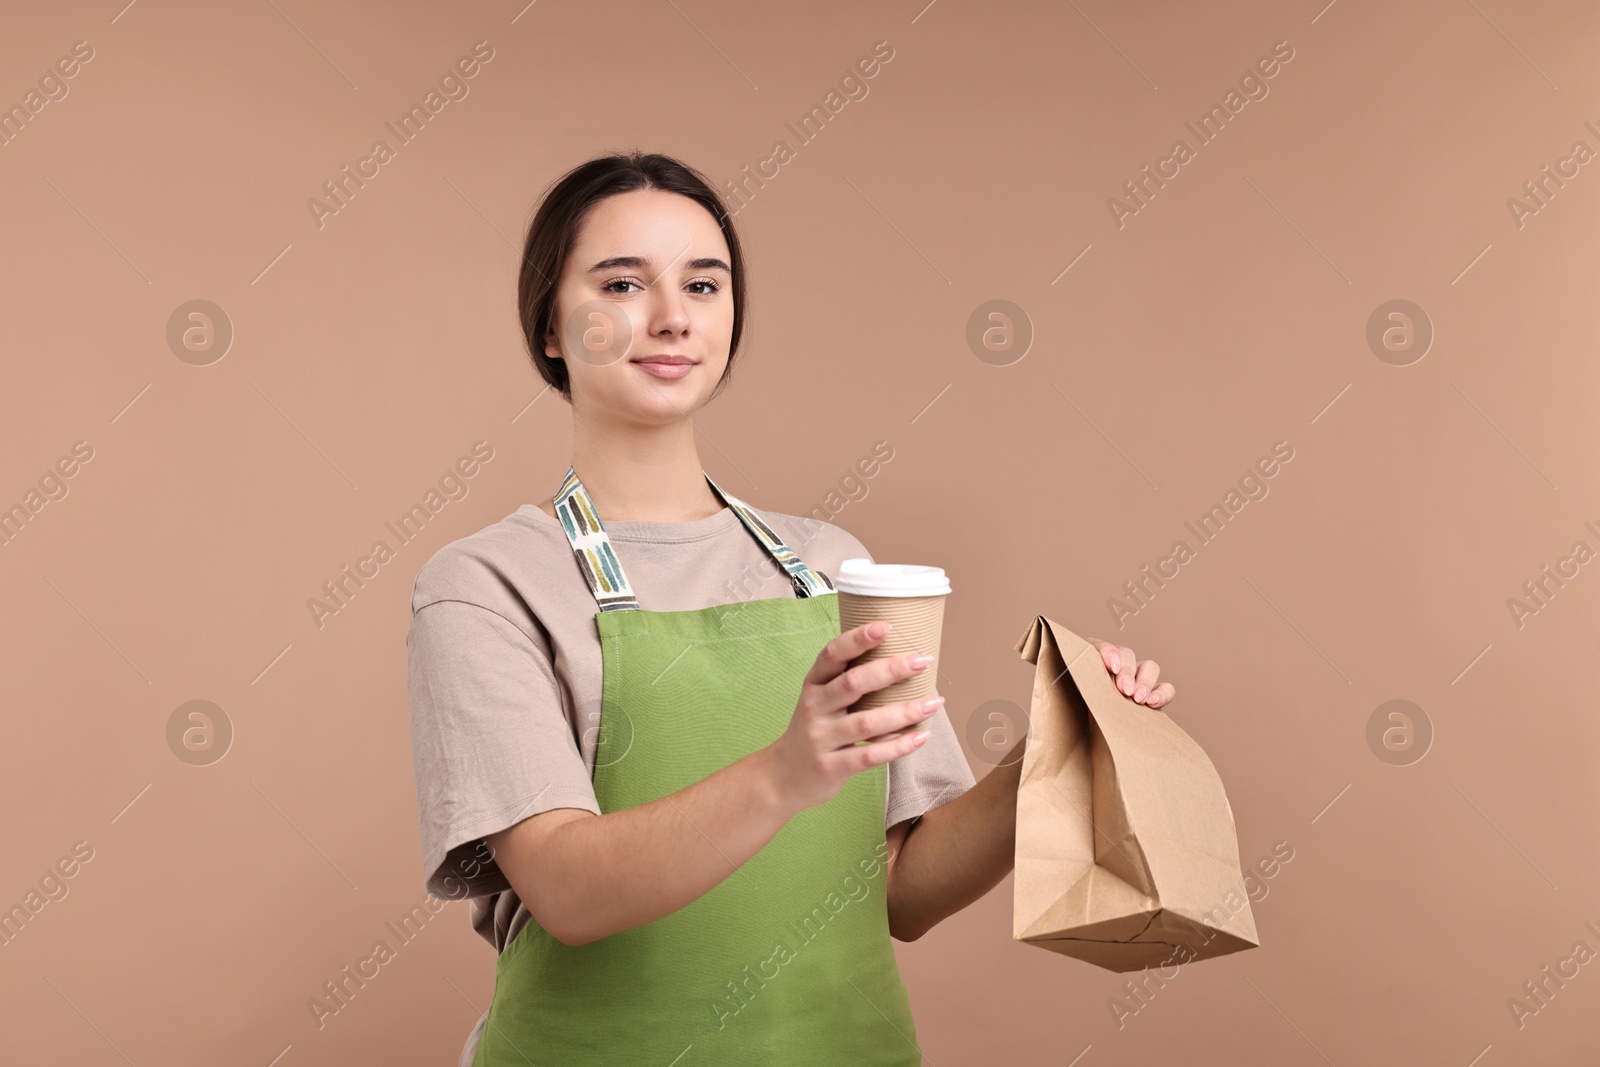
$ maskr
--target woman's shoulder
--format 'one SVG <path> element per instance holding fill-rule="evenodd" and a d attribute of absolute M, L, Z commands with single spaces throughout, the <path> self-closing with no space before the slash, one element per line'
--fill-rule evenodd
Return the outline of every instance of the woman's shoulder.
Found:
<path fill-rule="evenodd" d="M 464 601 L 500 611 L 512 600 L 527 604 L 529 591 L 553 566 L 570 565 L 571 547 L 556 519 L 529 502 L 497 521 L 467 535 L 451 540 L 434 551 L 414 578 L 411 606 L 413 613 L 434 602 L 446 600 Z"/>
<path fill-rule="evenodd" d="M 817 518 L 812 514 L 796 515 L 748 505 L 765 521 L 785 544 L 799 555 L 810 568 L 823 570 L 832 576 L 842 560 L 850 558 L 872 558 L 864 544 L 851 532 L 835 523 Z"/>

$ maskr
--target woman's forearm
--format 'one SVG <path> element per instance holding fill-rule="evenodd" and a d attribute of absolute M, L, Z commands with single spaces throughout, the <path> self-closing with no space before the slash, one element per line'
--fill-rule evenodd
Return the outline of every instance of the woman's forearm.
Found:
<path fill-rule="evenodd" d="M 540 925 L 566 944 L 581 944 L 661 918 L 700 898 L 763 848 L 792 817 L 833 797 L 852 776 L 910 754 L 930 733 L 904 729 L 936 712 L 923 701 L 904 701 L 852 715 L 845 708 L 861 695 L 905 679 L 924 666 L 905 654 L 858 665 L 844 685 L 833 684 L 853 660 L 884 638 L 863 624 L 842 633 L 818 652 L 786 730 L 777 740 L 675 793 L 635 807 L 598 815 L 583 809 L 557 808 L 534 815 L 485 838 L 504 876 Z"/>
<path fill-rule="evenodd" d="M 798 811 L 776 786 L 769 748 L 763 748 L 672 794 L 644 804 L 611 813 L 571 815 L 573 809 L 559 809 L 536 816 L 490 838 L 497 863 L 532 914 L 553 936 L 570 945 L 586 943 L 660 918 L 696 900 L 732 874 L 767 843 Z M 548 830 L 530 825 L 558 811 L 567 813 Z"/>
<path fill-rule="evenodd" d="M 1017 793 L 1026 741 L 1024 736 L 998 766 L 956 800 L 927 812 L 907 835 L 890 868 L 887 893 L 891 933 L 900 940 L 913 941 L 936 924 L 980 898 L 1001 881 L 1014 865 Z"/>

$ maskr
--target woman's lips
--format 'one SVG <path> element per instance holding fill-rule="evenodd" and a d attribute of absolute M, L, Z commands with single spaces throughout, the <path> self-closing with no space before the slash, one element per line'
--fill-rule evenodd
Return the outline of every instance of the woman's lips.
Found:
<path fill-rule="evenodd" d="M 635 365 L 639 366 L 654 376 L 664 379 L 673 379 L 680 378 L 688 374 L 696 364 L 690 363 L 674 364 L 661 362 L 643 361 L 635 361 Z"/>

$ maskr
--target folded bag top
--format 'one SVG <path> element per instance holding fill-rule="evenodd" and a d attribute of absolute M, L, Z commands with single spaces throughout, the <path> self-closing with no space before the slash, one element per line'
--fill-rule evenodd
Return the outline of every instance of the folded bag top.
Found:
<path fill-rule="evenodd" d="M 1085 640 L 1041 614 L 1015 646 L 1023 659 L 1036 665 L 1030 712 L 1030 731 L 1018 787 L 1013 937 L 1117 972 L 1188 962 L 1256 947 L 1259 943 L 1242 872 L 1232 811 L 1216 769 L 1201 748 L 1164 713 L 1135 703 L 1117 689 L 1097 650 Z"/>

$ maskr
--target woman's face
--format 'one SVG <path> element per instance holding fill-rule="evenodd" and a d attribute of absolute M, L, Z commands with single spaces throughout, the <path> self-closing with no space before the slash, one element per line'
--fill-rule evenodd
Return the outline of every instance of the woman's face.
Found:
<path fill-rule="evenodd" d="M 628 421 L 662 423 L 688 416 L 709 400 L 727 364 L 733 324 L 730 254 L 720 227 L 704 207 L 683 195 L 644 188 L 606 198 L 592 205 L 562 271 L 545 350 L 548 356 L 565 360 L 575 408 Z M 649 360 L 666 356 L 684 357 L 691 366 L 665 369 Z"/>

